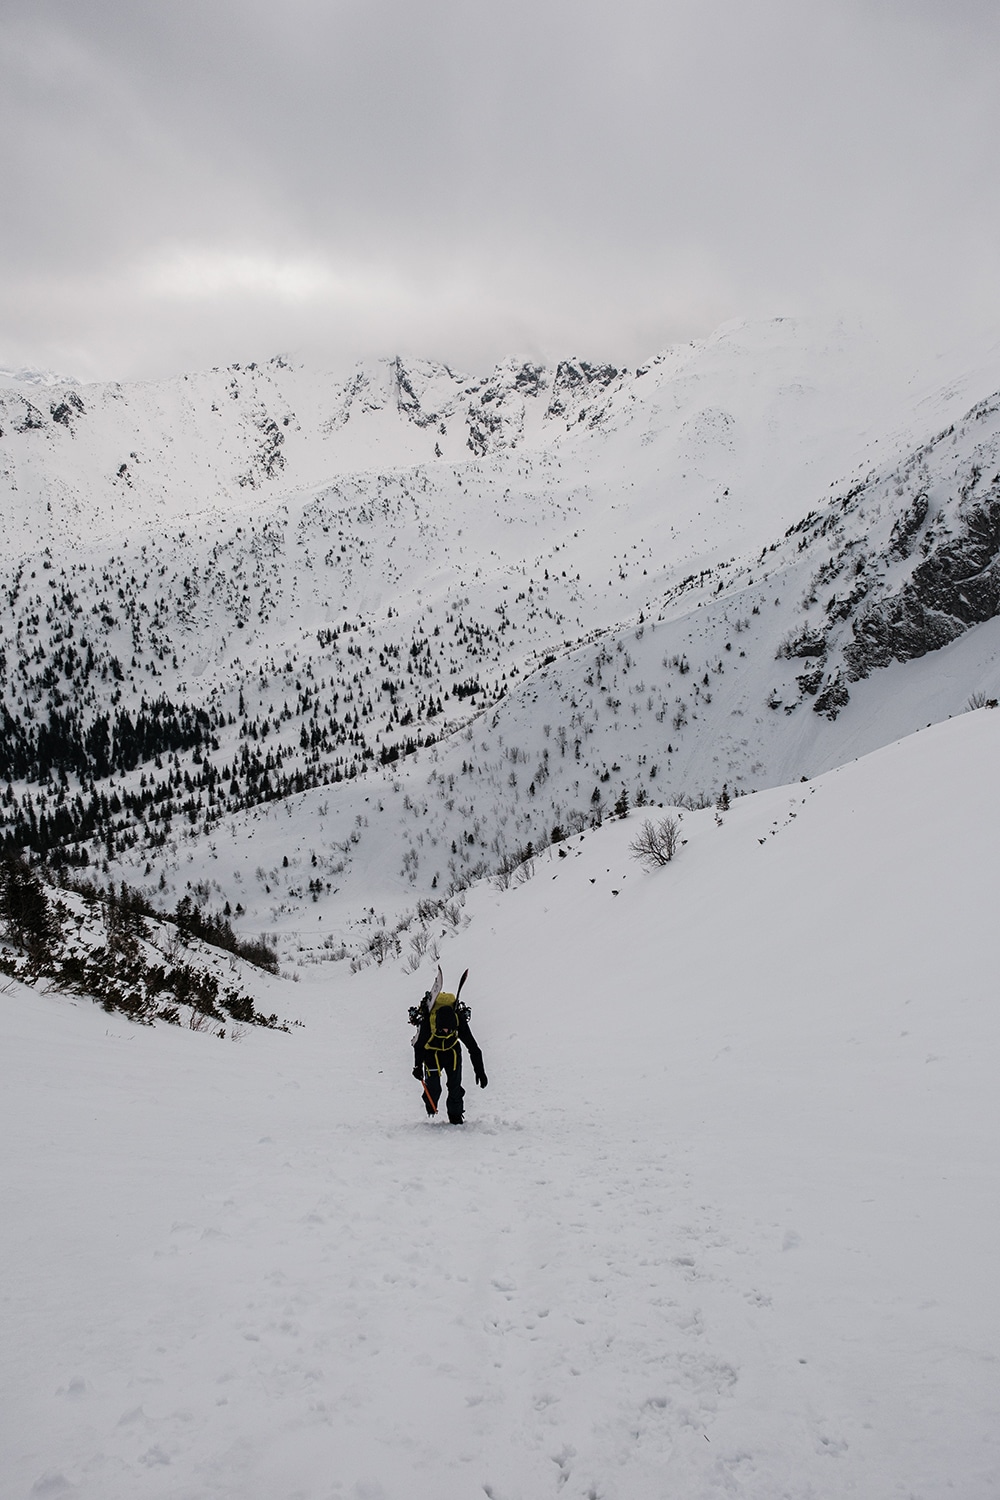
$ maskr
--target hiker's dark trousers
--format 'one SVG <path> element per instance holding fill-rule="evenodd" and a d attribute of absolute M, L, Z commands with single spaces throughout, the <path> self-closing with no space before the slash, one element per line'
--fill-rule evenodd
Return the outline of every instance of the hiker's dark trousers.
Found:
<path fill-rule="evenodd" d="M 424 1070 L 426 1087 L 436 1107 L 441 1097 L 443 1082 L 447 1085 L 446 1103 L 448 1119 L 452 1122 L 464 1120 L 464 1089 L 461 1082 L 462 1070 L 461 1046 L 457 1046 L 443 1053 L 426 1048 Z M 426 1112 L 431 1113 L 430 1105 Z"/>

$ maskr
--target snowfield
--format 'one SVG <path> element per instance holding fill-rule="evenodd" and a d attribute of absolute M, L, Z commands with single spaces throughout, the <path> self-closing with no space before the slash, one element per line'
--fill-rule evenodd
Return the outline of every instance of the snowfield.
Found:
<path fill-rule="evenodd" d="M 470 966 L 467 994 L 491 1082 L 485 1094 L 470 1086 L 465 1127 L 425 1120 L 410 1066 L 406 1012 L 431 977 L 390 968 L 304 970 L 301 984 L 261 978 L 260 1008 L 304 1021 L 287 1034 L 249 1030 L 235 1043 L 168 1027 L 141 1029 L 86 1002 L 9 986 L 2 1001 L 3 1494 L 14 1500 L 461 1500 L 465 1499 L 691 1500 L 990 1499 L 1000 1493 L 1000 1355 L 996 864 L 1000 838 L 1000 713 L 986 709 L 936 726 L 820 777 L 737 799 L 728 812 L 685 812 L 677 861 L 646 874 L 628 854 L 646 809 L 545 850 L 525 883 L 469 889 L 463 926 L 440 935 L 446 983 Z"/>

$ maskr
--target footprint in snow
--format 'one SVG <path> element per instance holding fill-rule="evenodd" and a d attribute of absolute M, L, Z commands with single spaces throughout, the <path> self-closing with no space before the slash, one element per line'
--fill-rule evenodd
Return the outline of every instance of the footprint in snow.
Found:
<path fill-rule="evenodd" d="M 46 1471 L 32 1486 L 30 1493 L 31 1497 L 46 1497 L 46 1500 L 56 1500 L 56 1497 L 70 1494 L 74 1488 L 61 1472 Z"/>

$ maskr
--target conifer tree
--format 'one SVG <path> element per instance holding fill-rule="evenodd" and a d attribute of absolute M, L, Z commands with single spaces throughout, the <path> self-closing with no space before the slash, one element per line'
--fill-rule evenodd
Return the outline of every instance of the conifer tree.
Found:
<path fill-rule="evenodd" d="M 19 853 L 7 853 L 0 866 L 0 914 L 5 922 L 10 939 L 24 949 L 33 967 L 38 968 L 50 959 L 57 934 L 57 923 L 49 903 L 43 883 Z"/>

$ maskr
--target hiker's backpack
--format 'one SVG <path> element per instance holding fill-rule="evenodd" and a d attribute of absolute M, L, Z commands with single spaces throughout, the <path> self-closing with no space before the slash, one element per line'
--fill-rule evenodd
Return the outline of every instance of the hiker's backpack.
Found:
<path fill-rule="evenodd" d="M 468 1020 L 471 1015 L 471 1008 L 454 995 L 441 989 L 440 972 L 434 989 L 427 992 L 419 1004 L 409 1008 L 408 1017 L 411 1024 L 420 1028 L 424 1022 L 429 1022 L 430 1035 L 426 1045 L 432 1051 L 451 1051 L 458 1042 L 458 1031 L 462 1022 Z"/>
<path fill-rule="evenodd" d="M 425 1045 L 426 1049 L 433 1051 L 452 1051 L 458 1043 L 458 1031 L 464 1008 L 456 999 L 454 995 L 447 992 L 440 992 L 432 1002 L 429 1009 L 430 1035 Z"/>

